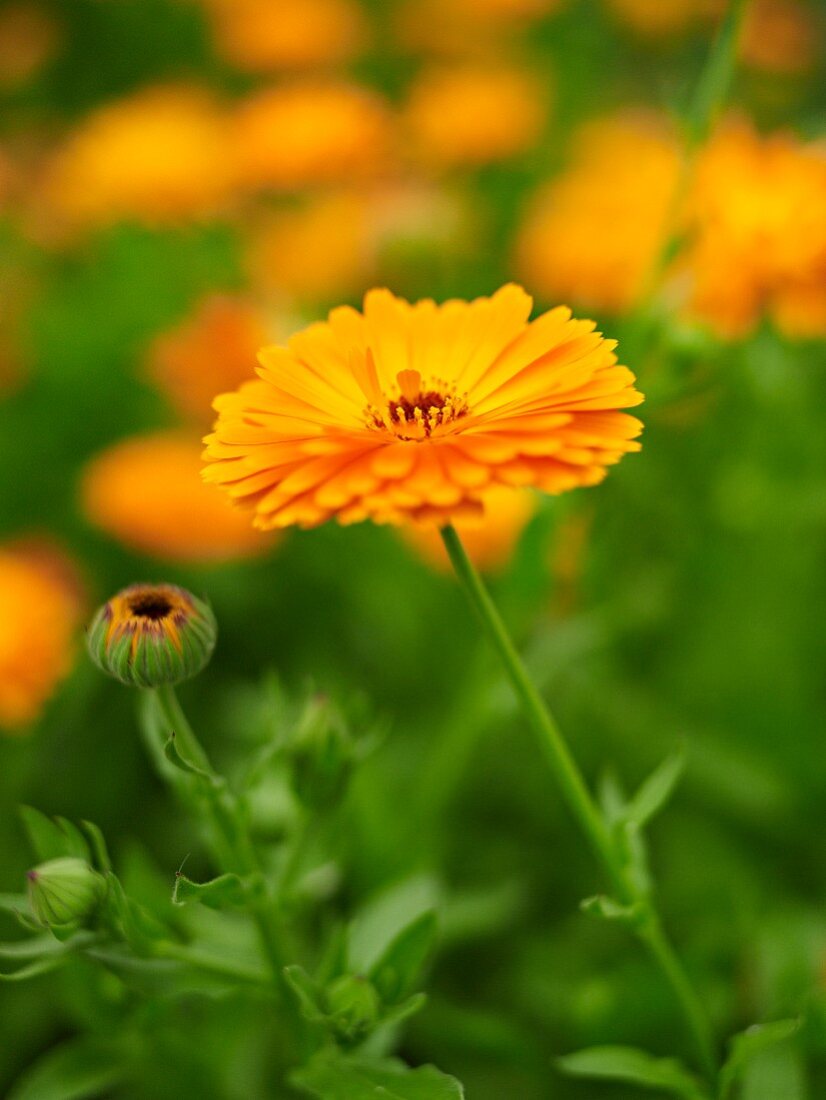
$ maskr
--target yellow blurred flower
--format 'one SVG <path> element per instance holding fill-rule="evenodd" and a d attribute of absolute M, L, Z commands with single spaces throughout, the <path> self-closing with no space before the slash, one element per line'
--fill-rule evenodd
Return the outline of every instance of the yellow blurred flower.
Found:
<path fill-rule="evenodd" d="M 366 282 L 375 267 L 375 246 L 371 236 L 371 210 L 367 193 L 342 191 L 306 198 L 300 206 L 271 211 L 253 225 L 246 246 L 246 266 L 253 285 L 263 294 L 274 297 L 284 296 L 304 302 L 323 301 L 339 296 L 347 297 Z M 219 386 L 213 388 L 210 399 L 221 390 Z M 256 348 L 247 365 L 255 361 Z"/>
<path fill-rule="evenodd" d="M 385 166 L 393 135 L 392 117 L 388 107 L 378 95 L 363 87 L 347 83 L 327 81 L 306 81 L 258 91 L 238 106 L 233 125 L 233 137 L 241 179 L 248 186 L 255 188 L 296 189 L 307 185 L 342 182 L 372 176 Z"/>
<path fill-rule="evenodd" d="M 605 0 L 606 4 L 619 20 L 636 33 L 651 38 L 671 37 L 708 22 L 724 9 L 727 0 Z"/>
<path fill-rule="evenodd" d="M 691 229 L 690 244 L 677 266 L 690 285 L 689 310 L 725 337 L 746 336 L 766 312 L 788 336 L 814 336 L 826 333 L 826 145 L 804 144 L 790 134 L 758 135 L 748 123 L 735 121 L 720 128 L 701 159 L 688 214 Z"/>
<path fill-rule="evenodd" d="M 536 487 L 553 494 L 602 481 L 609 466 L 639 447 L 640 421 L 622 411 L 641 402 L 631 371 L 617 364 L 613 341 L 603 339 L 592 322 L 574 320 L 562 306 L 528 323 L 533 299 L 512 283 L 489 298 L 438 304 L 429 299 L 410 304 L 381 289 L 367 292 L 362 312 L 345 306 L 291 338 L 286 347 L 264 348 L 260 354 L 260 378 L 216 399 L 217 423 L 207 441 L 205 476 L 254 513 L 253 524 L 262 529 L 317 525 L 332 519 L 345 524 L 367 520 L 397 524 L 410 521 L 444 523 L 484 514 L 484 493 L 493 486 Z"/>
<path fill-rule="evenodd" d="M 536 498 L 532 491 L 497 487 L 486 492 L 483 497 L 484 514 L 481 518 L 458 520 L 455 525 L 465 547 L 475 566 L 485 572 L 495 572 L 504 569 L 510 560 L 525 527 L 536 511 Z M 424 559 L 428 564 L 442 571 L 450 572 L 451 565 L 438 530 L 431 525 L 407 524 L 399 529 L 403 537 Z"/>
<path fill-rule="evenodd" d="M 808 71 L 813 67 L 823 49 L 822 17 L 817 16 L 812 6 L 799 0 L 749 0 L 740 45 L 740 55 L 743 62 L 750 67 L 779 74 L 794 74 Z"/>
<path fill-rule="evenodd" d="M 14 88 L 32 79 L 54 56 L 60 44 L 61 30 L 51 14 L 40 5 L 26 0 L 6 4 L 0 10 L 0 88 Z"/>
<path fill-rule="evenodd" d="M 246 299 L 221 295 L 210 295 L 197 304 L 191 314 L 175 327 L 156 336 L 148 348 L 145 361 L 147 374 L 166 394 L 173 405 L 183 416 L 201 422 L 210 422 L 211 404 L 216 392 L 235 387 L 252 375 L 258 349 L 270 338 L 269 328 L 259 310 Z"/>
<path fill-rule="evenodd" d="M 124 99 L 103 105 L 84 120 L 47 165 L 40 200 L 47 203 L 57 216 L 72 225 L 98 225 L 130 217 L 164 223 L 216 213 L 232 191 L 234 172 L 228 152 L 228 131 L 224 115 L 206 91 L 183 85 L 147 87 Z"/>
<path fill-rule="evenodd" d="M 197 438 L 185 432 L 159 432 L 120 440 L 90 461 L 83 475 L 81 490 L 82 507 L 89 521 L 132 550 L 160 559 L 188 562 L 216 562 L 248 557 L 262 552 L 272 544 L 251 528 L 245 516 L 226 500 L 203 484 L 200 474 L 200 445 Z"/>
<path fill-rule="evenodd" d="M 367 38 L 367 25 L 363 10 L 354 0 L 256 0 L 204 0 L 218 51 L 231 64 L 244 71 L 261 72 L 338 64 L 349 60 L 361 52 Z"/>
<path fill-rule="evenodd" d="M 583 129 L 575 145 L 570 166 L 535 197 L 526 214 L 517 237 L 515 260 L 517 274 L 548 300 L 568 299 L 581 307 L 618 314 L 637 304 L 662 245 L 680 173 L 679 144 L 667 124 L 656 115 L 626 114 L 592 122 Z"/>
<path fill-rule="evenodd" d="M 82 596 L 73 566 L 62 553 L 43 540 L 34 540 L 0 546 L 0 729 L 6 732 L 18 732 L 35 721 L 60 681 L 68 672 L 71 666 L 76 631 L 82 615 Z"/>
<path fill-rule="evenodd" d="M 548 107 L 548 89 L 534 75 L 523 69 L 488 65 L 464 64 L 427 70 L 412 84 L 403 119 L 409 138 L 412 155 L 440 169 L 461 166 L 475 167 L 503 160 L 524 152 L 538 143 L 547 119 Z"/>

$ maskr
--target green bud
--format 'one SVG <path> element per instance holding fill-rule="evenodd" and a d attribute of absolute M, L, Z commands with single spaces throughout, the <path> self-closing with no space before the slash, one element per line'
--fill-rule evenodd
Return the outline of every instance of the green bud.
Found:
<path fill-rule="evenodd" d="M 344 975 L 333 982 L 325 991 L 325 1005 L 331 1024 L 341 1039 L 350 1042 L 358 1041 L 370 1032 L 378 1021 L 381 1007 L 379 996 L 374 986 L 365 978 L 355 975 Z"/>
<path fill-rule="evenodd" d="M 217 625 L 210 606 L 182 588 L 168 584 L 153 585 L 137 584 L 122 590 L 99 609 L 87 631 L 87 647 L 92 658 L 100 668 L 125 684 L 147 688 L 184 681 L 197 675 L 209 661 L 216 641 Z"/>
<path fill-rule="evenodd" d="M 323 808 L 335 802 L 342 792 L 349 776 L 353 760 L 353 743 L 340 714 L 325 696 L 319 695 L 310 700 L 294 734 L 290 747 L 294 790 L 303 803 L 313 809 Z"/>
<path fill-rule="evenodd" d="M 102 899 L 106 888 L 105 879 L 83 860 L 75 857 L 61 857 L 41 864 L 27 873 L 30 906 L 33 918 L 40 924 L 60 928 L 75 924 L 79 924 L 92 914 Z"/>

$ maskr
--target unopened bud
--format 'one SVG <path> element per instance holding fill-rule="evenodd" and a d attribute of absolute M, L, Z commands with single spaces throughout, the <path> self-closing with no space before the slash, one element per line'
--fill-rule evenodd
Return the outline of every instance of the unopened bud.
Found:
<path fill-rule="evenodd" d="M 29 900 L 33 918 L 40 924 L 59 928 L 81 923 L 92 914 L 102 898 L 106 887 L 105 879 L 82 859 L 71 857 L 62 857 L 39 865 L 27 873 Z"/>
<path fill-rule="evenodd" d="M 210 606 L 182 588 L 168 584 L 138 584 L 126 588 L 113 597 L 98 610 L 87 632 L 87 645 L 91 656 L 99 667 L 125 684 L 147 688 L 184 681 L 197 675 L 209 661 L 216 641 L 217 625 Z"/>
<path fill-rule="evenodd" d="M 355 975 L 344 975 L 331 984 L 326 991 L 325 997 L 327 1010 L 334 1027 L 341 1038 L 351 1042 L 359 1040 L 371 1031 L 378 1021 L 380 1010 L 380 998 L 374 986 L 365 978 Z"/>
<path fill-rule="evenodd" d="M 353 762 L 353 743 L 341 715 L 325 696 L 319 695 L 310 700 L 295 732 L 290 751 L 293 770 L 293 787 L 304 805 L 320 809 L 334 802 L 344 788 Z"/>

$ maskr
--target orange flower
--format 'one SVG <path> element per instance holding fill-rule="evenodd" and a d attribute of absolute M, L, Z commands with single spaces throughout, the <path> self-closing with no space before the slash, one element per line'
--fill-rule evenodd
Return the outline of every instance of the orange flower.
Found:
<path fill-rule="evenodd" d="M 221 485 L 235 501 L 253 510 L 256 527 L 314 526 L 333 518 L 348 524 L 366 519 L 395 523 L 411 520 L 444 523 L 483 513 L 484 492 L 495 485 L 532 486 L 554 493 L 602 481 L 607 467 L 638 446 L 639 421 L 619 410 L 640 403 L 631 371 L 617 365 L 613 342 L 604 340 L 590 321 L 575 321 L 563 306 L 528 323 L 533 300 L 520 288 L 509 284 L 490 298 L 439 305 L 428 299 L 412 305 L 381 289 L 366 294 L 363 314 L 347 306 L 333 310 L 327 319 L 292 337 L 286 346 L 261 351 L 259 379 L 215 400 L 219 415 L 214 434 L 207 438 L 207 480 Z"/>
<path fill-rule="evenodd" d="M 215 562 L 247 557 L 264 551 L 271 544 L 254 532 L 241 514 L 203 484 L 200 478 L 200 449 L 197 441 L 186 433 L 160 432 L 119 441 L 92 460 L 85 470 L 82 485 L 82 506 L 90 521 L 134 551 L 160 559 L 191 562 Z"/>
<path fill-rule="evenodd" d="M 635 32 L 650 38 L 670 37 L 702 24 L 720 13 L 727 0 L 605 0 L 609 7 L 619 19 Z"/>
<path fill-rule="evenodd" d="M 127 98 L 102 106 L 84 121 L 47 166 L 42 198 L 69 224 L 97 225 L 135 216 L 156 223 L 214 214 L 231 192 L 233 171 L 227 155 L 228 141 L 225 119 L 206 92 L 185 85 L 146 88 Z"/>
<path fill-rule="evenodd" d="M 679 144 L 666 124 L 656 116 L 628 114 L 587 124 L 575 147 L 572 165 L 537 195 L 528 210 L 516 240 L 516 270 L 548 300 L 566 298 L 586 308 L 620 314 L 637 303 L 662 246 L 680 172 Z"/>
<path fill-rule="evenodd" d="M 752 0 L 747 8 L 740 48 L 740 55 L 743 62 L 751 67 L 780 74 L 793 74 L 807 71 L 813 67 L 824 45 L 813 7 L 796 0 Z"/>
<path fill-rule="evenodd" d="M 385 164 L 391 137 L 391 116 L 385 103 L 371 91 L 354 85 L 330 82 L 305 82 L 286 87 L 275 87 L 256 93 L 239 106 L 233 129 L 241 178 L 248 186 L 294 189 L 310 184 L 329 183 L 373 175 Z"/>
<path fill-rule="evenodd" d="M 456 526 L 466 550 L 475 566 L 485 572 L 495 572 L 503 569 L 508 564 L 524 529 L 536 510 L 536 497 L 528 490 L 496 487 L 487 491 L 483 496 L 484 516 L 480 519 L 460 520 Z M 408 524 L 400 529 L 405 540 L 431 565 L 440 570 L 450 571 L 451 567 L 444 545 L 436 529 L 432 525 Z"/>
<path fill-rule="evenodd" d="M 367 34 L 366 21 L 359 5 L 351 0 L 254 0 L 205 0 L 218 50 L 229 62 L 243 70 L 257 72 L 337 64 L 348 61 L 362 50 Z"/>
<path fill-rule="evenodd" d="M 347 296 L 365 283 L 375 266 L 375 249 L 371 236 L 371 208 L 367 194 L 345 191 L 308 198 L 301 206 L 269 212 L 249 236 L 247 248 L 247 268 L 254 286 L 271 296 L 284 295 L 303 301 L 327 300 L 336 296 Z M 254 354 L 247 359 L 247 374 L 254 358 Z M 215 386 L 210 395 L 210 400 L 220 387 Z"/>
<path fill-rule="evenodd" d="M 502 46 L 503 36 L 553 12 L 560 6 L 560 0 L 406 0 L 397 10 L 394 22 L 395 32 L 404 47 L 413 50 L 422 50 L 442 56 L 498 56 Z"/>
<path fill-rule="evenodd" d="M 81 599 L 79 587 L 73 568 L 63 556 L 49 545 L 38 540 L 19 544 L 8 544 L 0 549 L 0 728 L 12 733 L 35 721 L 59 682 L 70 669 L 74 647 L 74 637 L 81 615 Z"/>
<path fill-rule="evenodd" d="M 463 65 L 459 67 L 434 69 L 423 74 L 412 87 L 404 118 L 414 153 L 427 163 L 438 167 L 477 166 L 503 160 L 526 151 L 539 141 L 547 116 L 547 94 L 537 79 L 523 70 L 498 67 Z"/>
<path fill-rule="evenodd" d="M 249 377 L 256 352 L 268 338 L 268 327 L 260 313 L 251 303 L 244 299 L 212 294 L 201 301 L 182 323 L 156 337 L 149 347 L 146 358 L 147 373 L 165 392 L 176 409 L 185 416 L 199 421 L 210 420 L 212 400 L 216 391 L 237 385 Z"/>
<path fill-rule="evenodd" d="M 0 87 L 14 88 L 29 81 L 54 57 L 60 42 L 60 28 L 49 13 L 40 5 L 22 0 L 5 5 L 0 11 Z"/>
<path fill-rule="evenodd" d="M 702 157 L 689 213 L 692 230 L 689 247 L 677 267 L 690 282 L 689 312 L 709 323 L 721 336 L 739 337 L 753 329 L 766 311 L 789 336 L 813 336 L 826 334 L 826 146 L 804 145 L 788 133 L 762 137 L 744 122 L 723 125 Z"/>

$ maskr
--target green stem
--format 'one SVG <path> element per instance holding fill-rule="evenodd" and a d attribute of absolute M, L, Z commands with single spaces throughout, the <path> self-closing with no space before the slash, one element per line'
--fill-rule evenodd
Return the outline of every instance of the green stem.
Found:
<path fill-rule="evenodd" d="M 716 1061 L 711 1029 L 702 1005 L 692 987 L 672 946 L 665 935 L 650 898 L 642 896 L 624 869 L 608 828 L 590 793 L 579 769 L 557 724 L 530 677 L 492 598 L 469 558 L 458 534 L 451 524 L 441 528 L 442 538 L 455 572 L 499 656 L 528 720 L 539 740 L 540 746 L 559 784 L 566 802 L 585 835 L 621 902 L 640 905 L 644 914 L 638 934 L 665 977 L 682 1011 L 700 1063 L 710 1078 L 716 1077 Z"/>

